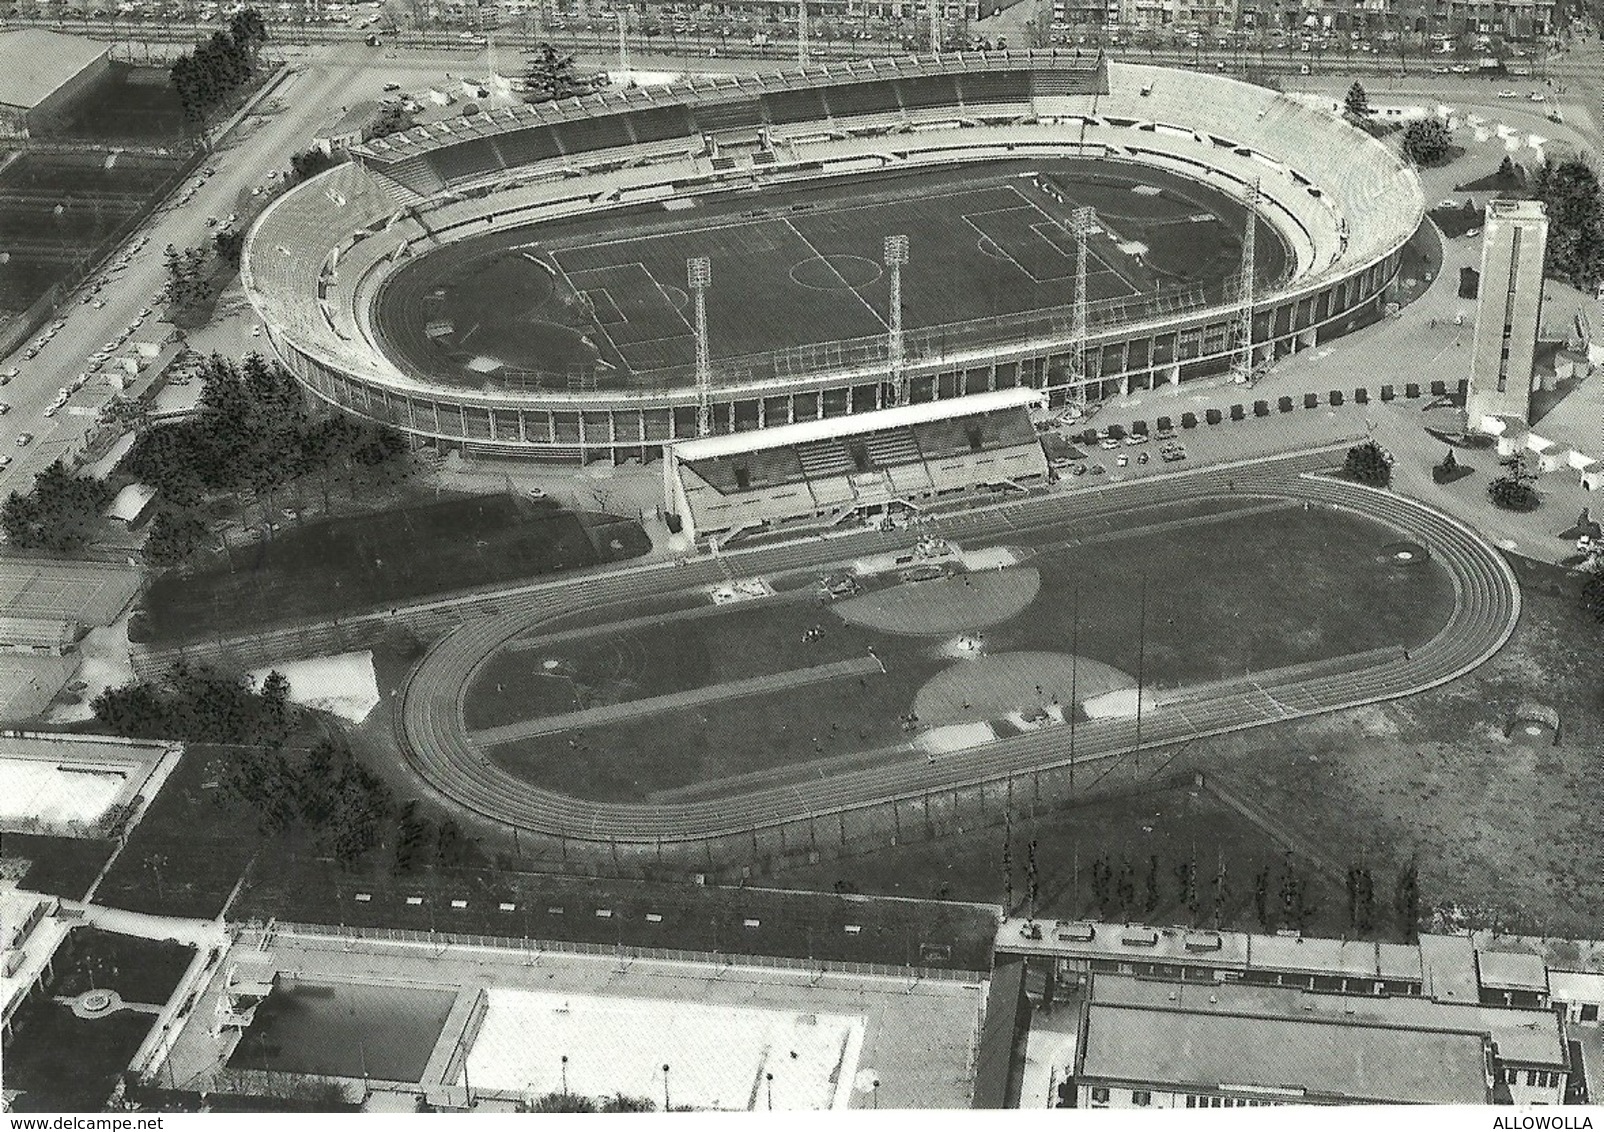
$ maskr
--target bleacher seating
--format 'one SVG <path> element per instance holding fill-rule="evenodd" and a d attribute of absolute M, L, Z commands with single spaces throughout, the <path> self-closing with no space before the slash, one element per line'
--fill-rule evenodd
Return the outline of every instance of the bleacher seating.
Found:
<path fill-rule="evenodd" d="M 394 162 L 378 166 L 385 174 L 410 190 L 425 197 L 433 196 L 444 189 L 445 183 L 423 153 L 411 153 Z"/>
<path fill-rule="evenodd" d="M 920 461 L 920 453 L 911 433 L 905 427 L 868 434 L 863 438 L 871 464 L 877 468 L 895 467 Z"/>
<path fill-rule="evenodd" d="M 497 140 L 499 150 L 508 169 L 515 169 L 555 157 L 560 154 L 556 139 L 550 127 L 543 125 L 532 125 L 500 135 Z"/>
<path fill-rule="evenodd" d="M 852 462 L 838 437 L 816 441 L 812 441 L 799 445 L 795 450 L 803 470 L 809 479 L 816 479 L 847 474 L 852 470 Z"/>
<path fill-rule="evenodd" d="M 949 75 L 899 79 L 896 84 L 902 107 L 907 110 L 941 107 L 956 107 L 958 103 L 956 79 Z"/>
<path fill-rule="evenodd" d="M 963 76 L 959 79 L 964 105 L 976 105 L 1027 102 L 1031 96 L 1030 75 L 1026 72 L 990 72 Z"/>
<path fill-rule="evenodd" d="M 427 156 L 428 163 L 448 186 L 468 181 L 502 169 L 498 153 L 493 144 L 487 138 L 471 138 L 458 143 L 433 150 Z"/>
<path fill-rule="evenodd" d="M 581 119 L 557 124 L 551 128 L 557 142 L 566 154 L 571 156 L 633 144 L 623 115 L 609 115 L 601 118 Z"/>
<path fill-rule="evenodd" d="M 714 133 L 730 130 L 754 128 L 762 124 L 762 104 L 754 97 L 694 106 L 694 114 L 697 130 L 703 133 Z"/>
<path fill-rule="evenodd" d="M 844 118 L 897 111 L 900 105 L 896 91 L 889 80 L 880 80 L 853 83 L 849 85 L 830 88 L 824 92 L 824 99 L 833 117 Z"/>
<path fill-rule="evenodd" d="M 816 88 L 792 91 L 779 91 L 764 95 L 761 100 L 768 121 L 774 125 L 818 121 L 828 117 L 828 111 L 824 101 L 823 92 Z"/>
<path fill-rule="evenodd" d="M 796 449 L 788 447 L 753 450 L 739 455 L 691 462 L 688 466 L 712 487 L 725 494 L 778 486 L 803 481 L 805 474 Z"/>
<path fill-rule="evenodd" d="M 630 113 L 629 118 L 637 141 L 643 144 L 690 137 L 693 132 L 690 110 L 682 104 L 636 110 Z"/>

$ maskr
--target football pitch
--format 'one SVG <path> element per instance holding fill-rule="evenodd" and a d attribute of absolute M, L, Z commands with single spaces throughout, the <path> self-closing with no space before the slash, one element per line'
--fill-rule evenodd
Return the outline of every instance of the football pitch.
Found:
<path fill-rule="evenodd" d="M 1094 305 L 1189 288 L 1216 295 L 1237 270 L 1245 211 L 1223 193 L 1172 174 L 1113 163 L 1063 160 L 1007 163 L 853 178 L 751 193 L 681 198 L 671 210 L 658 205 L 489 233 L 426 255 L 391 278 L 378 302 L 380 339 L 414 369 L 438 378 L 476 381 L 500 368 L 558 373 L 588 361 L 644 384 L 674 380 L 695 362 L 694 306 L 686 261 L 705 257 L 711 271 L 705 306 L 711 356 L 736 371 L 740 360 L 885 335 L 890 319 L 890 286 L 883 242 L 904 235 L 910 248 L 902 276 L 902 324 L 909 333 L 1070 307 L 1075 299 L 1077 243 L 1070 224 L 1077 208 L 1089 208 L 1087 300 Z M 1260 278 L 1276 278 L 1287 266 L 1286 246 L 1261 232 L 1257 261 Z"/>
<path fill-rule="evenodd" d="M 1376 650 L 1418 648 L 1446 622 L 1453 608 L 1452 582 L 1434 562 L 1400 572 L 1377 553 L 1395 534 L 1359 516 L 1245 498 L 1199 500 L 1041 529 L 1014 548 L 1024 560 L 1005 568 L 954 570 L 937 579 L 866 578 L 860 595 L 828 601 L 810 577 L 796 576 L 763 602 L 621 608 L 610 624 L 560 622 L 506 644 L 477 670 L 462 704 L 470 742 L 500 767 L 539 786 L 605 801 L 669 802 L 713 798 L 765 783 L 871 765 L 920 751 L 941 752 L 1076 719 L 1129 713 L 1140 673 L 1147 702 L 1202 685 L 1306 663 L 1363 663 Z"/>

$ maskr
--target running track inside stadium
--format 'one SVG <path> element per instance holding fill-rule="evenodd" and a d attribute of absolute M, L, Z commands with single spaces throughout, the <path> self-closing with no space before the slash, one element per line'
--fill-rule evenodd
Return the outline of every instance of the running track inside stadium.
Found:
<path fill-rule="evenodd" d="M 418 776 L 446 802 L 522 831 L 576 840 L 658 845 L 732 836 L 1066 765 L 1065 737 L 1054 728 L 942 755 L 933 763 L 920 754 L 731 796 L 677 803 L 604 803 L 539 788 L 501 769 L 470 745 L 462 704 L 471 673 L 504 642 L 557 615 L 655 591 L 666 592 L 723 580 L 716 562 L 706 559 L 590 576 L 523 594 L 500 605 L 496 615 L 468 621 L 432 647 L 403 689 L 398 721 L 404 753 Z M 970 545 L 1083 516 L 1234 492 L 1304 501 L 1369 517 L 1426 546 L 1452 578 L 1455 611 L 1430 643 L 1380 663 L 1371 655 L 1305 664 L 1197 687 L 1143 713 L 1139 749 L 1134 718 L 1086 722 L 1077 727 L 1076 765 L 1105 762 L 1136 751 L 1409 695 L 1454 680 L 1492 657 L 1512 635 L 1522 605 L 1515 575 L 1498 552 L 1462 523 L 1413 500 L 1317 474 L 1340 462 L 1342 447 L 1288 457 L 1117 484 L 940 518 L 942 534 Z M 912 532 L 862 532 L 853 536 L 753 549 L 724 556 L 737 577 L 755 576 L 842 561 L 914 542 Z"/>

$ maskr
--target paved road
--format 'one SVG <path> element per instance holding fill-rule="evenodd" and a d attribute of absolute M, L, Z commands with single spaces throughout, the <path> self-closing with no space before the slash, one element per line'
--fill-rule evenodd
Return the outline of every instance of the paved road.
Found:
<path fill-rule="evenodd" d="M 1215 469 L 1023 502 L 1009 509 L 955 516 L 942 525 L 959 542 L 1002 537 L 1088 515 L 1235 491 L 1359 512 L 1430 548 L 1454 581 L 1456 610 L 1436 638 L 1421 648 L 1382 660 L 1371 654 L 1353 661 L 1264 672 L 1156 706 L 1137 727 L 1135 719 L 1095 721 L 1078 728 L 1077 764 L 1119 758 L 1133 751 L 1412 694 L 1456 678 L 1488 659 L 1507 641 L 1520 612 L 1519 588 L 1506 562 L 1484 541 L 1456 520 L 1402 497 L 1308 474 L 1337 460 L 1334 450 L 1240 467 Z M 559 612 L 642 594 L 654 583 L 670 589 L 692 583 L 699 563 L 682 572 L 670 569 L 654 576 L 592 577 L 573 584 L 556 584 L 494 617 L 469 622 L 434 646 L 404 688 L 399 718 L 403 750 L 414 772 L 444 801 L 515 828 L 574 839 L 649 844 L 710 839 L 1004 778 L 1069 763 L 1061 729 L 1038 732 L 942 756 L 934 762 L 915 756 L 730 797 L 655 805 L 594 802 L 538 788 L 488 762 L 472 747 L 463 717 L 462 696 L 473 673 L 500 644 Z M 798 544 L 726 555 L 738 574 L 763 574 L 856 556 L 886 544 L 893 536 L 866 534 L 856 538 Z"/>
<path fill-rule="evenodd" d="M 349 63 L 321 62 L 299 67 L 280 84 L 273 96 L 287 110 L 264 118 L 250 115 L 220 143 L 208 162 L 216 171 L 188 204 L 179 204 L 176 196 L 160 206 L 141 232 L 150 238 L 125 270 L 115 273 L 100 295 L 107 305 L 99 310 L 75 297 L 59 312 L 66 325 L 30 360 L 22 349 L 0 361 L 0 372 L 16 365 L 21 374 L 0 390 L 0 399 L 13 407 L 0 421 L 0 452 L 14 456 L 14 463 L 0 471 L 0 495 L 30 487 L 35 474 L 57 458 L 68 454 L 94 426 L 96 414 L 115 394 L 102 376 L 93 376 L 53 418 L 43 414 L 59 391 L 88 368 L 88 357 L 128 328 L 143 308 L 157 308 L 134 333 L 131 340 L 158 340 L 172 329 L 160 320 L 159 296 L 166 282 L 164 250 L 169 242 L 182 249 L 211 239 L 207 216 L 228 217 L 241 195 L 263 181 L 268 169 L 286 167 L 290 153 L 307 147 L 314 132 L 362 69 Z M 16 444 L 21 432 L 36 437 L 26 448 Z"/>

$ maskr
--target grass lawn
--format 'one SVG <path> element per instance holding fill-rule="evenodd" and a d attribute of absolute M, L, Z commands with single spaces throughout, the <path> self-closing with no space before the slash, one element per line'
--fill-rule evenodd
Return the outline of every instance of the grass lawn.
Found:
<path fill-rule="evenodd" d="M 253 549 L 235 555 L 231 564 L 213 560 L 204 570 L 185 576 L 169 573 L 155 580 L 143 602 L 148 619 L 143 639 L 168 643 L 245 632 L 278 624 L 353 613 L 441 593 L 518 580 L 636 556 L 650 548 L 638 523 L 535 507 L 505 494 L 419 503 L 394 510 L 286 526 Z"/>
<path fill-rule="evenodd" d="M 1596 659 L 1604 645 L 1604 628 L 1587 620 L 1576 593 L 1577 582 L 1556 568 L 1511 556 L 1523 590 L 1523 614 L 1513 639 L 1497 656 L 1462 680 L 1408 699 L 1205 741 L 1198 757 L 1228 768 L 1239 791 L 1314 840 L 1399 863 L 1413 856 L 1419 863 L 1423 899 L 1430 905 L 1457 908 L 1464 923 L 1590 939 L 1598 934 L 1598 909 L 1604 906 L 1604 868 L 1598 831 L 1604 796 L 1597 754 L 1604 749 L 1604 686 L 1599 683 Z M 1554 708 L 1562 718 L 1562 742 L 1553 747 L 1525 747 L 1504 737 L 1511 711 L 1528 699 Z"/>
<path fill-rule="evenodd" d="M 485 357 L 514 368 L 562 375 L 597 353 L 625 377 L 649 373 L 683 374 L 695 354 L 686 311 L 686 259 L 707 256 L 714 276 L 706 301 L 714 358 L 740 356 L 883 333 L 890 286 L 880 265 L 882 238 L 891 231 L 908 234 L 914 257 L 902 275 L 906 326 L 911 330 L 1064 306 L 1074 274 L 1072 241 L 1062 227 L 1079 204 L 1096 208 L 1101 223 L 1092 236 L 1088 292 L 1095 301 L 1194 283 L 1216 292 L 1237 270 L 1244 212 L 1231 198 L 1187 178 L 1150 168 L 1134 172 L 1081 160 L 1034 160 L 913 173 L 896 172 L 703 199 L 692 213 L 666 215 L 656 206 L 598 218 L 568 220 L 477 236 L 423 257 L 386 284 L 376 315 L 384 340 L 411 369 L 461 383 L 482 384 Z M 1278 238 L 1257 244 L 1262 277 L 1277 278 L 1284 270 L 1288 250 Z M 450 325 L 445 335 L 425 332 L 430 323 Z M 562 276 L 554 289 L 547 260 Z"/>
<path fill-rule="evenodd" d="M 127 1066 L 155 1020 L 153 1015 L 123 1011 L 93 1020 L 76 1019 L 67 1006 L 39 998 L 24 1007 L 15 1020 L 16 1034 L 5 1050 L 5 1088 L 21 1092 L 10 1107 L 17 1112 L 101 1112 L 117 1077 Z"/>
<path fill-rule="evenodd" d="M 58 967 L 58 976 L 52 990 L 55 995 L 71 997 L 93 988 L 116 990 L 125 1002 L 161 1005 L 166 1003 L 195 955 L 195 948 L 169 940 L 160 941 L 103 931 L 88 926 L 74 929 L 68 944 L 70 959 Z"/>
<path fill-rule="evenodd" d="M 1202 524 L 1097 540 L 1118 531 L 1091 523 L 1042 533 L 1028 566 L 1041 571 L 1041 593 L 1022 615 L 984 629 L 986 651 L 1068 653 L 1077 638 L 1079 653 L 1132 675 L 1137 669 L 1142 575 L 1147 577 L 1143 675 L 1150 688 L 1188 685 L 1391 645 L 1417 646 L 1434 634 L 1451 612 L 1452 584 L 1436 566 L 1399 570 L 1377 563 L 1374 552 L 1397 537 L 1389 530 L 1345 513 L 1294 508 L 1258 514 L 1224 515 Z M 584 797 L 638 800 L 658 791 L 735 774 L 853 753 L 906 741 L 900 717 L 912 709 L 921 686 L 952 664 L 940 651 L 946 637 L 908 637 L 851 625 L 816 605 L 783 603 L 680 622 L 662 629 L 598 633 L 542 650 L 504 652 L 489 664 L 466 701 L 470 728 L 573 709 L 577 686 L 549 673 L 573 671 L 585 695 L 623 699 L 876 652 L 887 672 L 675 711 L 629 722 L 495 746 L 490 757 L 522 777 Z M 1167 521 L 1171 511 L 1144 511 L 1142 525 Z M 805 631 L 822 624 L 823 638 L 804 642 Z M 1184 508 L 1174 517 L 1195 517 L 1200 511 Z M 1073 592 L 1080 591 L 1078 629 Z"/>
<path fill-rule="evenodd" d="M 1260 931 L 1280 926 L 1260 924 L 1252 901 L 1255 878 L 1262 868 L 1271 869 L 1270 900 L 1273 907 L 1286 859 L 1280 848 L 1245 819 L 1203 793 L 1187 789 L 1158 788 L 1146 793 L 1105 798 L 1031 818 L 1022 805 L 1013 824 L 1013 915 L 1028 911 L 1027 864 L 1031 840 L 1036 842 L 1039 914 L 1048 918 L 1096 918 L 1101 914 L 1090 883 L 1094 863 L 1102 858 L 1117 872 L 1128 862 L 1133 873 L 1134 902 L 1112 910 L 1115 919 L 1151 922 L 1214 924 L 1213 881 L 1223 861 L 1227 880 L 1221 923 L 1245 930 Z M 1000 824 L 960 835 L 876 851 L 866 856 L 781 870 L 772 883 L 787 887 L 823 889 L 839 884 L 871 894 L 1005 903 L 1006 894 L 1002 864 L 1003 828 Z M 1338 935 L 1348 931 L 1345 893 L 1300 863 L 1295 873 L 1310 882 L 1315 909 L 1308 928 L 1311 934 Z M 1198 870 L 1200 901 L 1195 915 L 1183 902 L 1175 868 L 1190 861 Z M 1149 907 L 1145 885 L 1153 857 L 1158 857 L 1158 902 Z"/>
<path fill-rule="evenodd" d="M 994 923 L 985 909 L 935 901 L 889 901 L 830 893 L 777 892 L 760 888 L 737 888 L 462 870 L 393 878 L 385 870 L 345 874 L 315 861 L 296 861 L 281 869 L 257 869 L 234 914 L 308 921 L 550 939 L 747 954 L 901 964 L 924 957 L 926 965 L 981 970 L 988 965 Z M 422 896 L 423 905 L 407 905 L 407 896 Z M 451 908 L 454 898 L 467 901 L 466 909 Z M 370 901 L 355 901 L 358 891 L 370 895 Z M 860 925 L 861 932 L 847 933 L 847 924 Z"/>
<path fill-rule="evenodd" d="M 19 858 L 31 862 L 19 885 L 28 890 L 74 899 L 81 899 L 112 853 L 115 845 L 110 841 L 14 833 L 3 834 L 3 850 L 5 858 Z"/>
<path fill-rule="evenodd" d="M 236 813 L 217 804 L 208 783 L 216 781 L 214 760 L 232 757 L 229 749 L 190 744 L 98 891 L 97 898 L 110 906 L 167 915 L 210 918 L 218 913 L 261 842 L 253 828 Z"/>

